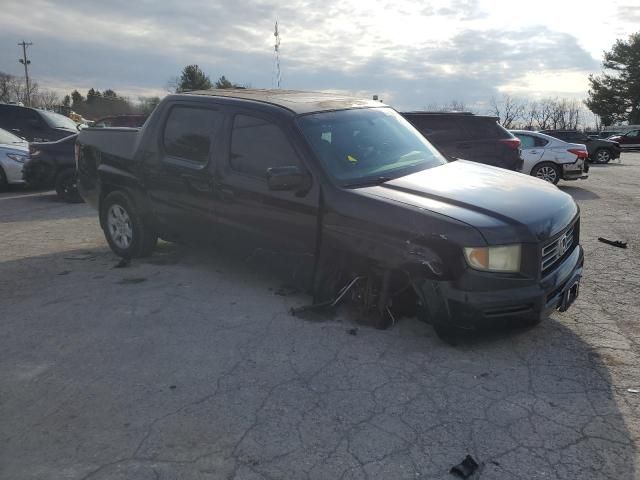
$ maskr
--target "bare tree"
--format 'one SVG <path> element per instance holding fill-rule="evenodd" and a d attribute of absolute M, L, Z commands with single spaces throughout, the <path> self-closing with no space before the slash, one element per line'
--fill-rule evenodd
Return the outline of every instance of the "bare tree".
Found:
<path fill-rule="evenodd" d="M 61 105 L 60 96 L 56 92 L 52 90 L 48 90 L 44 89 L 36 93 L 32 98 L 32 105 L 46 109 L 51 109 L 55 106 Z"/>
<path fill-rule="evenodd" d="M 13 101 L 13 89 L 12 84 L 15 78 L 12 75 L 0 72 L 0 102 L 5 103 Z"/>
<path fill-rule="evenodd" d="M 538 102 L 534 101 L 530 101 L 524 106 L 523 121 L 523 128 L 527 130 L 532 130 L 535 128 L 536 118 L 538 111 Z"/>
<path fill-rule="evenodd" d="M 547 99 L 543 99 L 537 102 L 537 108 L 534 116 L 537 128 L 543 130 L 551 128 L 552 124 L 551 120 L 553 115 L 553 100 L 548 98 Z"/>
<path fill-rule="evenodd" d="M 492 96 L 491 103 L 492 112 L 499 120 L 503 127 L 510 129 L 515 127 L 518 120 L 523 120 L 525 113 L 525 102 L 519 99 L 513 97 L 505 93 L 499 100 Z"/>
<path fill-rule="evenodd" d="M 454 99 L 447 102 L 441 103 L 433 101 L 423 107 L 423 110 L 432 112 L 469 111 L 473 110 L 467 106 L 463 101 Z"/>

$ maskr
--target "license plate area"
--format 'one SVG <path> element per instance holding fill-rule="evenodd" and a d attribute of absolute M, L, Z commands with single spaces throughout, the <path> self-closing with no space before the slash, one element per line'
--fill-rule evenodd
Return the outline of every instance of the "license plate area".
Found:
<path fill-rule="evenodd" d="M 566 312 L 569 308 L 578 297 L 579 296 L 580 278 L 573 280 L 563 292 L 561 298 L 558 308 L 559 312 Z"/>

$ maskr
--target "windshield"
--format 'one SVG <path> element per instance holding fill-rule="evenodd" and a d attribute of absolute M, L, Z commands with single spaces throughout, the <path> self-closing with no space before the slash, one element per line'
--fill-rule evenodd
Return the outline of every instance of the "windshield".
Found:
<path fill-rule="evenodd" d="M 72 130 L 78 130 L 75 122 L 69 118 L 62 115 L 51 112 L 45 111 L 38 112 L 42 115 L 51 128 L 60 128 Z"/>
<path fill-rule="evenodd" d="M 26 141 L 21 138 L 5 130 L 1 129 L 0 130 L 0 144 L 14 144 L 23 143 Z"/>
<path fill-rule="evenodd" d="M 307 115 L 300 117 L 297 122 L 303 133 L 323 165 L 336 180 L 344 186 L 356 186 L 388 180 L 446 163 L 441 154 L 402 117 L 390 108 L 363 109 L 345 110 Z"/>

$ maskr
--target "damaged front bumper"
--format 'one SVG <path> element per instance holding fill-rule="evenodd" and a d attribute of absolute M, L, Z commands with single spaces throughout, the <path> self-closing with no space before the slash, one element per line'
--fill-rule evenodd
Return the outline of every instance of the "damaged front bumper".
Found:
<path fill-rule="evenodd" d="M 531 322 L 539 321 L 549 316 L 555 310 L 566 311 L 577 296 L 583 269 L 584 255 L 581 245 L 577 245 L 572 253 L 553 271 L 539 281 L 517 279 L 513 281 L 514 287 L 505 289 L 505 279 L 496 281 L 496 290 L 487 289 L 487 275 L 471 270 L 467 271 L 464 275 L 471 276 L 481 276 L 486 288 L 482 291 L 463 290 L 453 282 L 426 280 L 415 286 L 430 323 L 467 328 L 471 328 L 500 319 L 519 319 Z"/>

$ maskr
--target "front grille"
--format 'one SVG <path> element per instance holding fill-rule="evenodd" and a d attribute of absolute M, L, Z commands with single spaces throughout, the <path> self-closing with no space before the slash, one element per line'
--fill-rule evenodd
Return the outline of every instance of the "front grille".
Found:
<path fill-rule="evenodd" d="M 552 240 L 548 242 L 542 247 L 541 256 L 541 271 L 543 275 L 552 269 L 568 255 L 579 242 L 579 219 Z"/>

